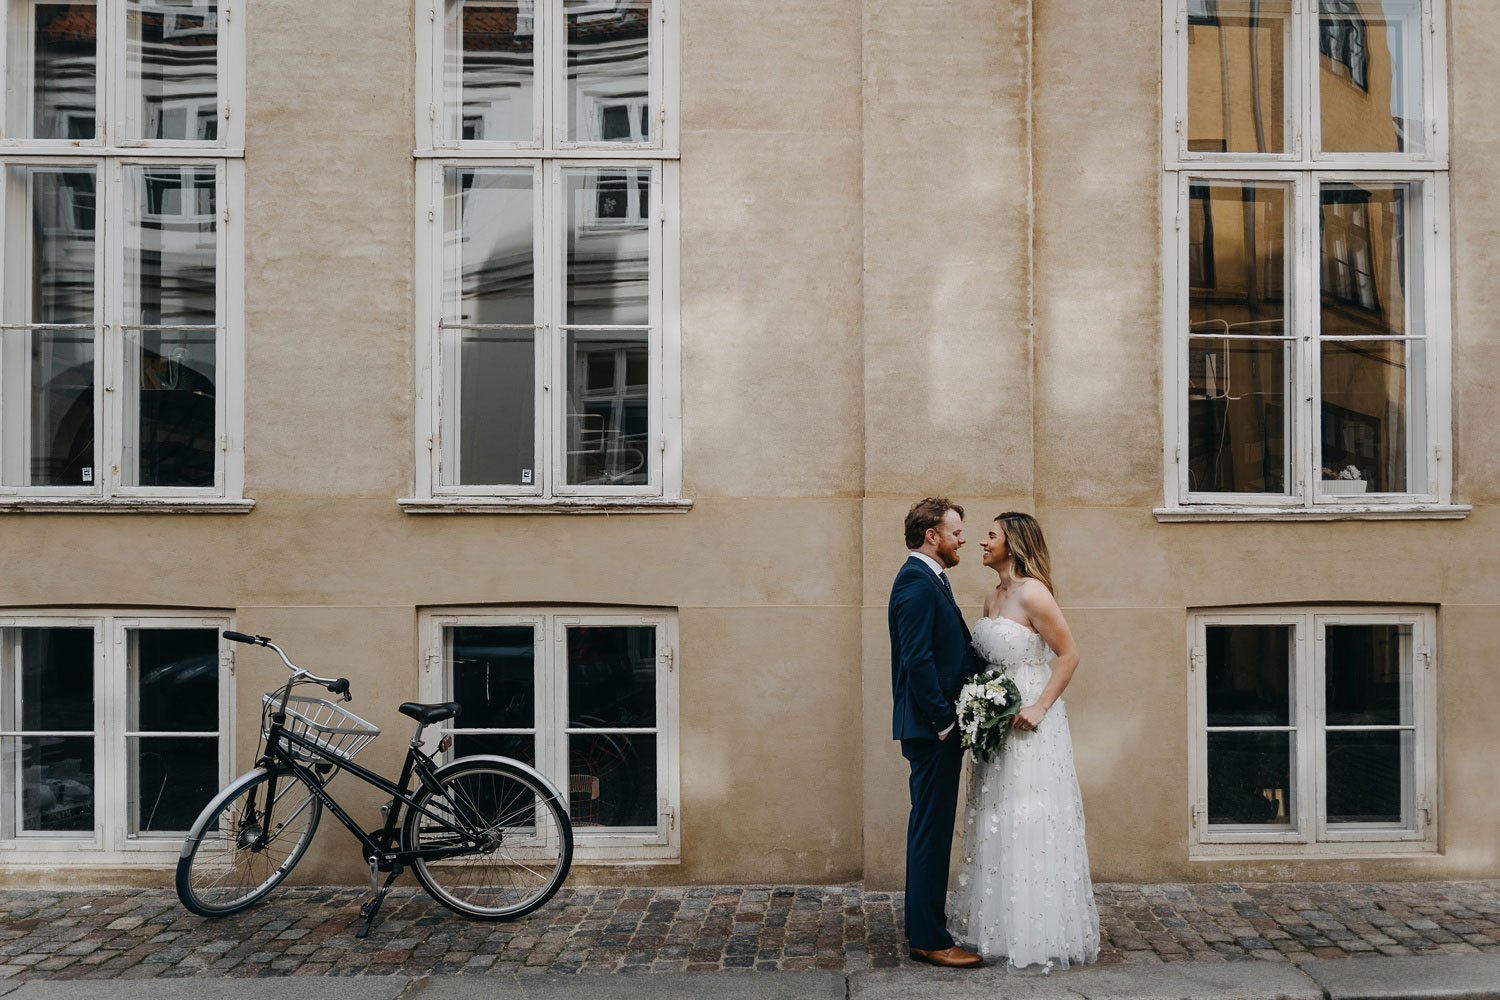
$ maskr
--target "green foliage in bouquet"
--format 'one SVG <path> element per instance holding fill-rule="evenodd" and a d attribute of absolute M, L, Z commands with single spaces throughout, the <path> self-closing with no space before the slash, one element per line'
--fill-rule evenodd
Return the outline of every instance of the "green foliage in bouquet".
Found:
<path fill-rule="evenodd" d="M 1005 740 L 1011 730 L 1011 722 L 1023 706 L 1020 693 L 1014 681 L 997 670 L 973 677 L 961 690 L 956 708 L 963 746 L 971 751 L 976 760 L 991 763 L 1004 751 Z"/>

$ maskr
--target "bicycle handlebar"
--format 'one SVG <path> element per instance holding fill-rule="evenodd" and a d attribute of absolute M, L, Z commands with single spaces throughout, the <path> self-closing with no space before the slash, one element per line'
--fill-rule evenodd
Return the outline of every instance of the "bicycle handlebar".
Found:
<path fill-rule="evenodd" d="M 232 641 L 259 645 L 270 649 L 278 654 L 293 675 L 289 684 L 304 680 L 319 684 L 335 695 L 342 695 L 343 701 L 351 701 L 350 683 L 347 678 L 330 678 L 318 676 L 294 664 L 286 655 L 283 650 L 267 637 L 258 635 L 254 636 L 230 630 L 223 630 L 223 637 Z"/>

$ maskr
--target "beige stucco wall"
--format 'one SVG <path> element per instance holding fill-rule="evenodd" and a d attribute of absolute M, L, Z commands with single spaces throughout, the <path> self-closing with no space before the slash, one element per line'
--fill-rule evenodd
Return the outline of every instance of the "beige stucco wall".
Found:
<path fill-rule="evenodd" d="M 11 515 L 0 517 L 0 607 L 137 606 L 229 609 L 242 629 L 274 635 L 307 664 L 354 680 L 358 709 L 389 730 L 361 759 L 394 769 L 408 730 L 394 703 L 416 695 L 419 610 L 439 605 L 579 604 L 678 608 L 682 863 L 584 871 L 579 879 L 641 883 L 739 881 L 901 883 L 907 771 L 891 738 L 885 597 L 901 559 L 900 521 L 913 498 L 946 493 L 970 508 L 970 544 L 953 576 L 960 599 L 977 616 L 988 578 L 976 545 L 994 512 L 1034 509 L 1050 533 L 1062 601 L 1084 655 L 1068 701 L 1097 879 L 1496 877 L 1500 782 L 1491 766 L 1500 696 L 1484 654 L 1500 640 L 1500 460 L 1491 457 L 1500 410 L 1489 373 L 1500 367 L 1488 264 L 1500 239 L 1500 136 L 1486 112 L 1500 77 L 1500 31 L 1480 0 L 1451 2 L 1452 149 L 1457 499 L 1476 505 L 1467 521 L 1330 524 L 1157 524 L 1150 510 L 1161 503 L 1159 17 L 1156 3 L 1085 4 L 1080 0 L 735 0 L 682 0 L 681 241 L 685 516 L 411 516 L 395 504 L 413 485 L 412 11 L 400 4 L 251 0 L 246 173 L 246 484 L 258 506 L 247 516 Z M 1420 858 L 1330 862 L 1189 862 L 1186 613 L 1197 606 L 1316 601 L 1437 605 L 1439 626 L 1440 854 Z M 249 765 L 260 695 L 277 674 L 267 654 L 241 650 L 235 675 L 238 766 Z M 362 879 L 345 834 L 329 821 L 299 879 Z M 9 881 L 121 876 L 9 869 Z"/>

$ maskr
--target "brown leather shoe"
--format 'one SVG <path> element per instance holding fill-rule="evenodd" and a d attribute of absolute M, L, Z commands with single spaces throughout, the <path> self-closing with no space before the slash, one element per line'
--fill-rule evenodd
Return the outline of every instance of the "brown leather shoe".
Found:
<path fill-rule="evenodd" d="M 961 968 L 973 968 L 984 964 L 981 955 L 965 951 L 955 945 L 942 950 L 931 950 L 911 948 L 910 953 L 913 959 L 942 967 Z"/>

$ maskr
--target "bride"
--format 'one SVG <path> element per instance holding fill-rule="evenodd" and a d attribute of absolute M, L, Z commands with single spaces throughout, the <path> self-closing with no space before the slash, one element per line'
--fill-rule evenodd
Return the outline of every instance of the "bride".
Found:
<path fill-rule="evenodd" d="M 997 517 L 983 543 L 984 561 L 1000 578 L 973 630 L 973 644 L 985 660 L 1015 680 L 1025 706 L 1015 718 L 1003 751 L 992 764 L 974 763 L 969 781 L 953 935 L 987 959 L 1004 959 L 1013 967 L 1041 964 L 1047 969 L 1094 961 L 1099 953 L 1099 922 L 1089 873 L 1082 806 L 1073 760 L 1070 732 L 1062 696 L 1080 660 L 1076 645 L 1052 592 L 1049 555 L 1040 527 L 1032 516 L 1011 511 Z"/>

